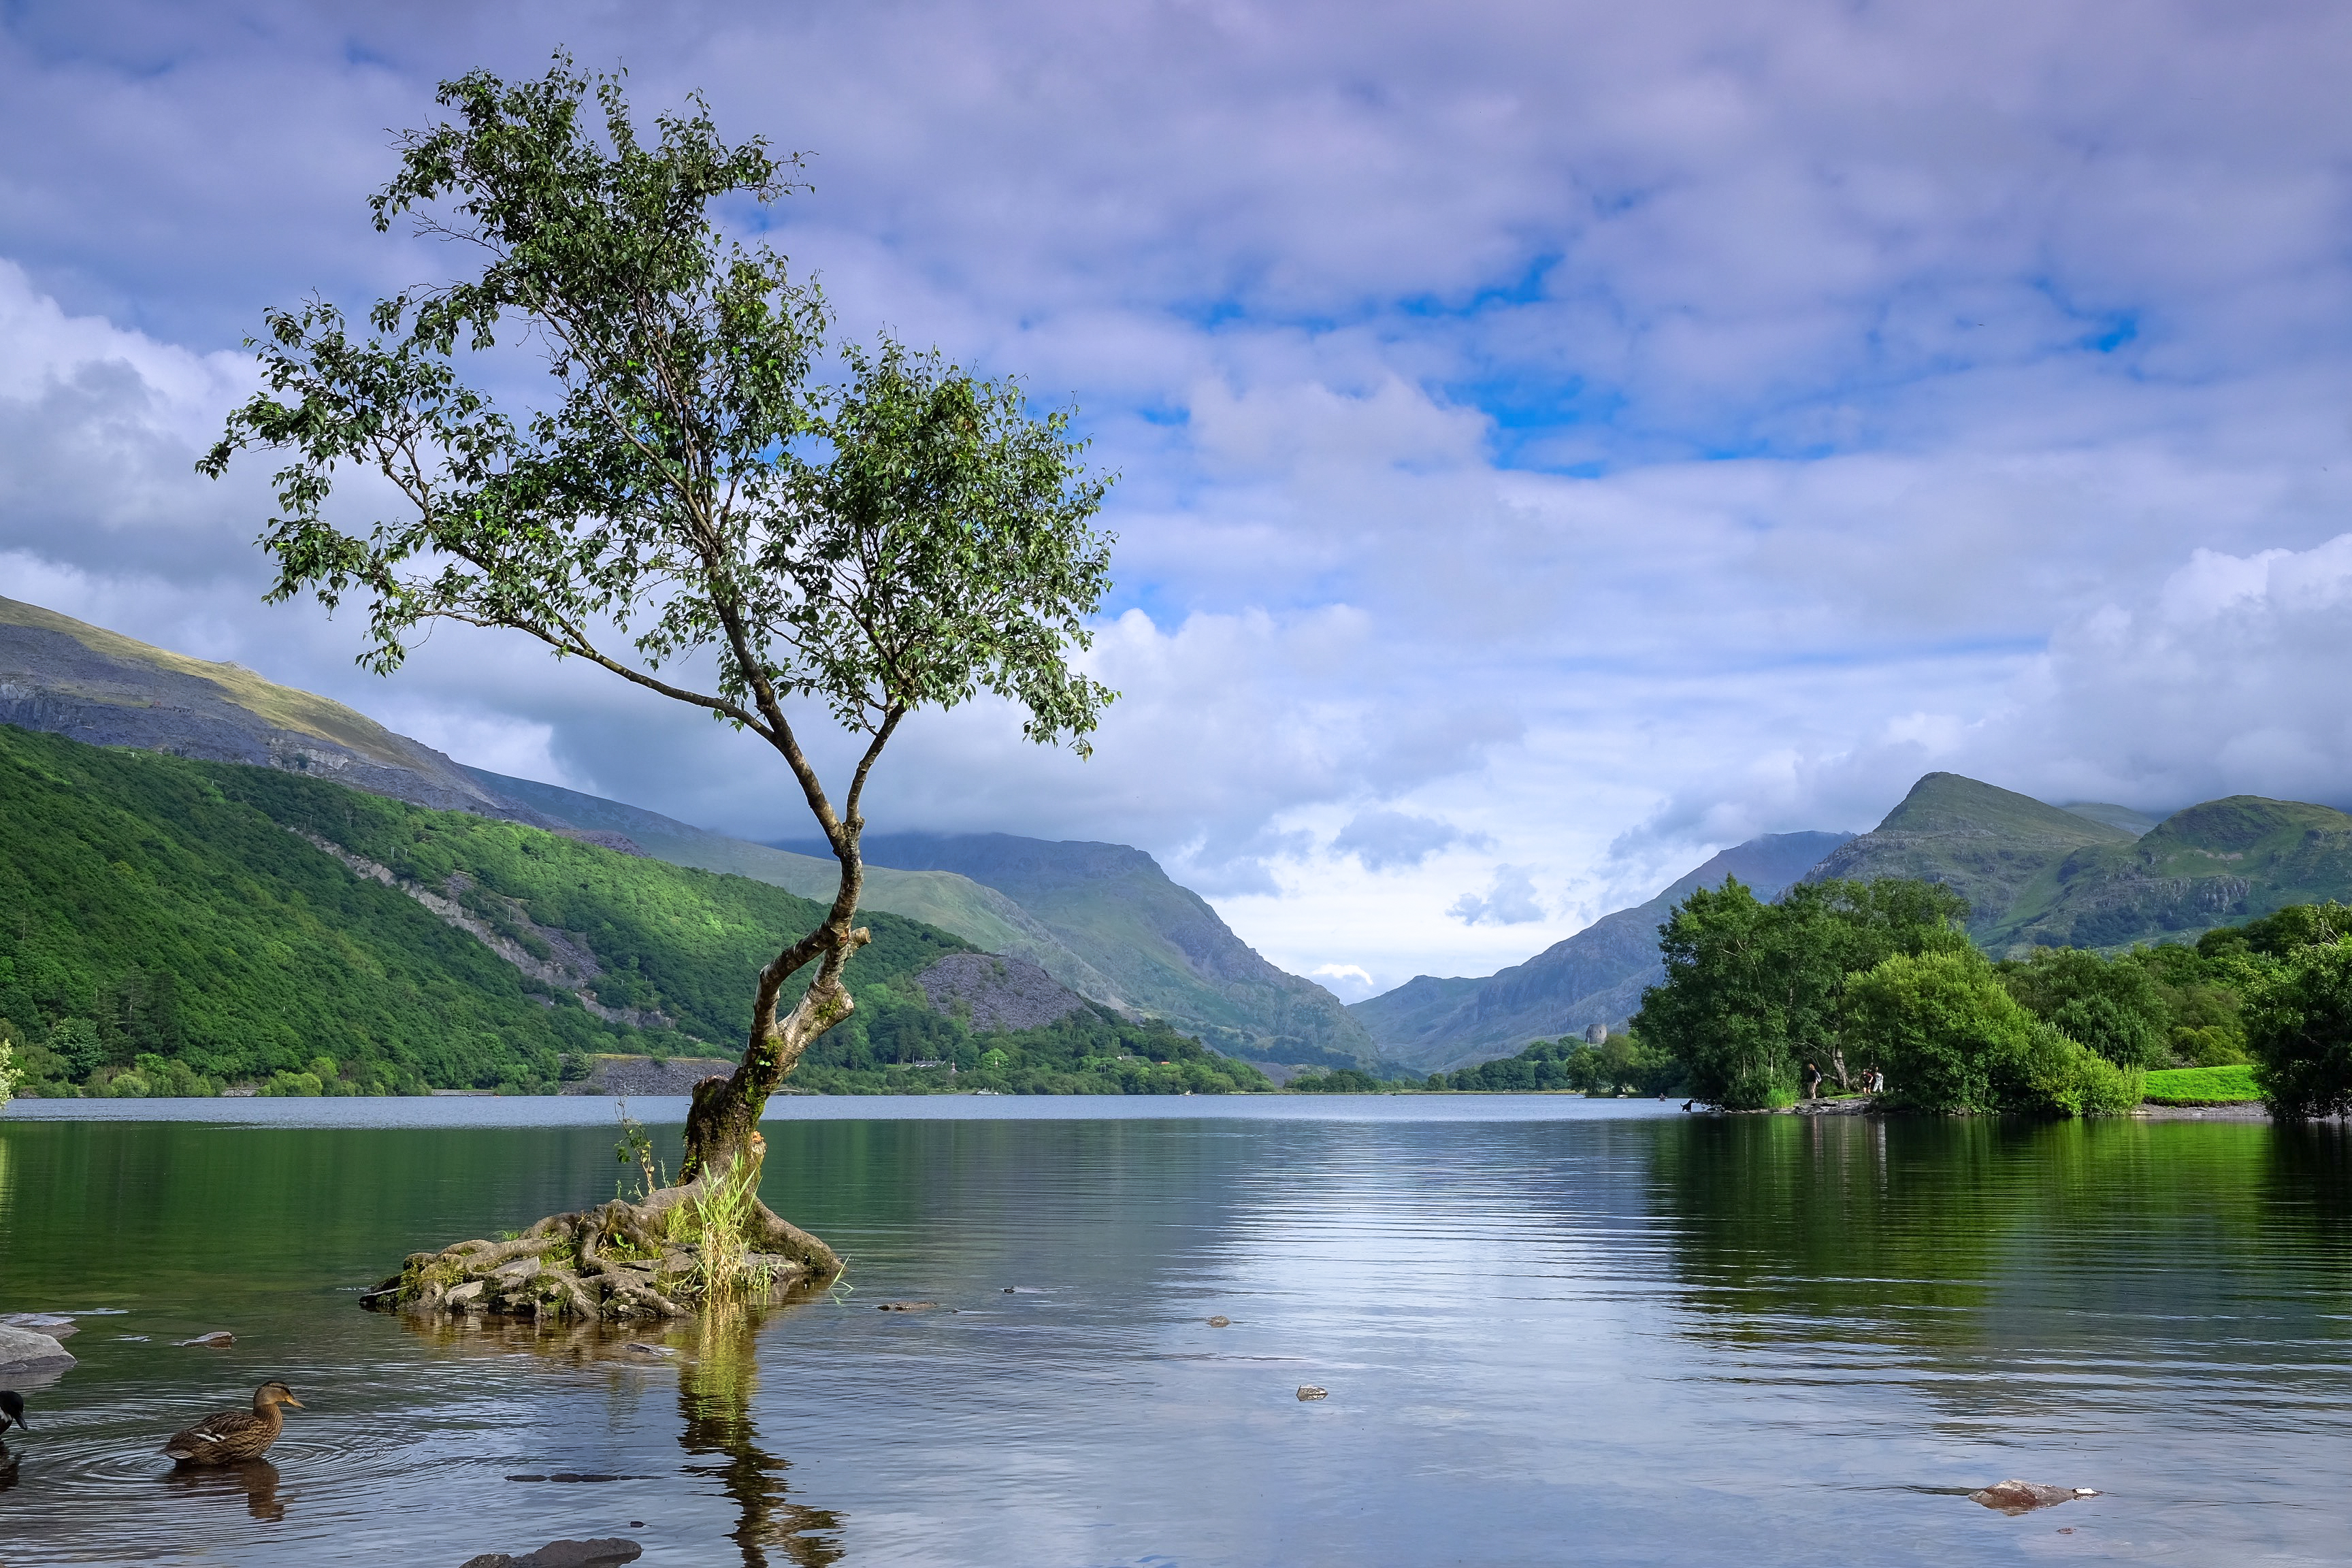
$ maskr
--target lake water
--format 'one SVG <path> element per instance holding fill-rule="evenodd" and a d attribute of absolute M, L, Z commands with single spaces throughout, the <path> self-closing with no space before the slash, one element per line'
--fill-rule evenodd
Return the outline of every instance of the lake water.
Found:
<path fill-rule="evenodd" d="M 769 1119 L 768 1198 L 850 1258 L 845 1287 L 815 1300 L 656 1334 L 678 1353 L 656 1362 L 598 1335 L 429 1330 L 359 1310 L 354 1297 L 412 1249 L 488 1234 L 611 1194 L 617 1171 L 609 1102 L 479 1100 L 20 1103 L 0 1125 L 0 1308 L 84 1310 L 74 1370 L 29 1394 L 35 1427 L 0 1502 L 0 1563 L 458 1563 L 566 1536 L 632 1536 L 652 1564 L 1304 1564 L 2336 1563 L 2352 1552 L 2352 1167 L 2341 1132 L 2213 1123 L 2030 1126 L 1686 1117 L 1657 1104 L 1550 1098 L 1286 1098 L 1276 1100 L 791 1100 Z M 164 1436 L 276 1375 L 303 1397 L 265 1471 L 184 1477 L 155 1451 Z M 1957 1494 L 2012 1475 L 2105 1494 L 2011 1519 Z M 635 1105 L 674 1156 L 679 1100 Z M 238 1336 L 226 1351 L 172 1343 L 217 1327 Z"/>

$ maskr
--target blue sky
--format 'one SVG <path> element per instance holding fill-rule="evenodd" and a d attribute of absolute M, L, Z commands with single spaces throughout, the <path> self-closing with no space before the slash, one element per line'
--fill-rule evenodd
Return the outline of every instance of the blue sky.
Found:
<path fill-rule="evenodd" d="M 435 80 L 475 67 L 534 75 L 559 44 L 593 68 L 624 63 L 643 111 L 704 90 L 724 131 L 811 152 L 814 189 L 773 209 L 769 237 L 822 279 L 850 329 L 888 328 L 1079 406 L 1114 491 L 1120 590 L 1095 661 L 1125 693 L 1090 763 L 1024 748 L 1003 713 L 971 709 L 905 734 L 876 801 L 877 824 L 1114 839 L 1150 847 L 1274 960 L 1354 995 L 1422 973 L 1477 973 L 1519 959 L 1757 831 L 1869 826 L 1924 770 L 1946 767 L 2054 799 L 2113 799 L 2156 811 L 2239 790 L 2347 803 L 2352 715 L 2338 672 L 2352 583 L 2352 13 L 2323 4 L 1598 5 L 914 4 L 866 6 L 8 5 L 0 23 L 0 591 L 336 695 L 467 760 L 603 792 L 754 837 L 801 835 L 790 793 L 730 734 L 509 645 L 447 634 L 390 682 L 352 668 L 353 627 L 259 602 L 257 475 L 205 484 L 187 466 L 249 374 L 235 346 L 267 308 L 315 289 L 350 307 L 442 271 L 433 247 L 368 228 L 362 198 L 389 174 L 391 132 L 428 120 Z"/>

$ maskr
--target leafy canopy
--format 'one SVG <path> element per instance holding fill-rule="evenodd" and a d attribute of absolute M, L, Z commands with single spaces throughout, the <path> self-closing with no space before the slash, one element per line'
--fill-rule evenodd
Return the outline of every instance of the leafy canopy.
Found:
<path fill-rule="evenodd" d="M 1666 981 L 1645 992 L 1633 1028 L 1645 1044 L 1667 1050 L 1687 1070 L 1687 1089 L 1701 1100 L 1744 1110 L 1789 1103 L 1796 1097 L 1802 1064 L 1810 1059 L 1829 1069 L 1844 1061 L 1843 1006 L 1848 977 L 1893 955 L 1964 945 L 1965 900 L 1943 884 L 1890 879 L 1869 883 L 1834 881 L 1792 887 L 1777 903 L 1764 903 L 1735 879 L 1716 889 L 1696 889 L 1659 930 Z"/>
<path fill-rule="evenodd" d="M 833 349 L 824 298 L 769 247 L 727 239 L 712 216 L 713 204 L 781 199 L 798 157 L 779 159 L 759 140 L 726 144 L 698 97 L 641 139 L 616 77 L 585 77 L 562 56 L 541 79 L 510 84 L 480 71 L 442 84 L 453 119 L 402 137 L 400 173 L 371 203 L 379 231 L 404 215 L 479 266 L 473 276 L 382 300 L 361 333 L 326 301 L 271 313 L 257 351 L 267 380 L 199 466 L 215 477 L 244 447 L 287 453 L 263 545 L 278 567 L 271 598 L 365 596 L 372 639 L 362 661 L 383 673 L 401 665 L 420 626 L 438 619 L 514 629 L 758 733 L 786 755 L 829 838 L 855 845 L 857 792 L 883 742 L 908 711 L 994 693 L 1020 706 L 1030 739 L 1085 746 L 1110 691 L 1066 665 L 1108 584 L 1108 537 L 1091 529 L 1106 483 L 1085 474 L 1066 412 L 1031 419 L 1017 385 L 982 379 L 892 342 Z M 838 723 L 873 737 L 838 819 L 792 731 L 784 702 L 819 701 Z M 510 413 L 463 373 L 519 347 L 537 353 L 551 382 L 540 405 Z M 345 526 L 329 506 L 345 466 L 380 473 L 402 504 L 373 524 Z M 718 669 L 706 689 L 667 673 L 706 651 Z"/>
<path fill-rule="evenodd" d="M 2256 1061 L 2255 1078 L 2273 1116 L 2293 1120 L 2352 1114 L 2352 942 L 2330 939 L 2297 948 L 2249 988 L 2244 1005 L 2246 1037 Z"/>

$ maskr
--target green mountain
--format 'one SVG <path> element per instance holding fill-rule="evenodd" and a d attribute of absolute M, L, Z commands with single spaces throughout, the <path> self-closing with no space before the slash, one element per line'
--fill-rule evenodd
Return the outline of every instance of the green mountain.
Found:
<path fill-rule="evenodd" d="M 2080 848 L 2129 845 L 2133 832 L 1953 773 L 1933 772 L 1922 777 L 1874 830 L 1848 841 L 1806 875 L 1805 881 L 1913 878 L 1946 882 L 1968 899 L 1971 908 L 1970 931 L 1981 942 L 2006 923 L 2021 897 Z"/>
<path fill-rule="evenodd" d="M 1970 900 L 1970 936 L 1998 956 L 2044 945 L 2116 949 L 2137 943 L 2183 939 L 2298 903 L 2352 899 L 2352 817 L 2326 806 L 2240 795 L 2189 807 L 2158 822 L 2124 807 L 2084 803 L 2060 808 L 1957 774 L 1927 774 L 1880 826 L 1829 856 L 1807 879 L 1918 877 L 1948 883 Z"/>
<path fill-rule="evenodd" d="M 2136 942 L 2191 938 L 2208 930 L 2266 914 L 2292 904 L 2352 900 L 2352 817 L 2326 806 L 2234 795 L 2188 808 L 2162 821 L 2132 844 L 2091 846 L 2074 851 L 2025 888 L 2000 921 L 1989 926 L 1981 941 L 1997 952 L 2027 946 L 2125 947 Z"/>
<path fill-rule="evenodd" d="M 0 1035 L 17 1040 L 36 1092 L 205 1092 L 233 1082 L 274 1082 L 307 1092 L 417 1092 L 428 1087 L 551 1089 L 569 1056 L 731 1054 L 748 1029 L 752 976 L 783 938 L 814 923 L 819 906 L 766 883 L 667 864 L 472 813 L 434 811 L 274 768 L 196 762 L 0 726 Z M 1258 1086 L 1257 1075 L 1164 1029 L 1081 1005 L 1029 1028 L 979 1034 L 930 999 L 972 993 L 925 978 L 940 959 L 971 951 L 955 935 L 885 912 L 847 975 L 858 1009 L 812 1049 L 800 1076 L 805 1088 L 944 1087 L 908 1074 L 959 1068 L 961 1086 L 1053 1091 L 1167 1092 Z M 1032 1018 L 1056 1013 L 1050 997 L 1025 994 Z"/>
<path fill-rule="evenodd" d="M 830 896 L 832 861 L 793 856 L 598 797 L 464 766 L 338 702 L 268 680 L 240 666 L 193 659 L 23 602 L 0 597 L 0 722 L 58 733 L 92 744 L 134 747 L 196 759 L 278 767 L 415 804 L 520 822 L 677 864 L 747 876 L 810 897 Z M 1092 999 L 1119 1005 L 1116 990 L 1005 899 L 966 879 L 935 873 L 891 873 L 869 877 L 867 905 L 950 929 L 982 948 L 1028 958 Z"/>
<path fill-rule="evenodd" d="M 592 838 L 605 837 L 671 863 L 750 878 L 811 898 L 829 900 L 837 883 L 837 863 L 830 857 L 793 852 L 701 829 L 642 808 L 541 783 L 461 766 L 462 773 L 496 796 L 528 806 L 544 818 Z M 866 873 L 866 905 L 906 916 L 952 931 L 982 950 L 1032 962 L 1081 995 L 1128 1013 L 1135 1010 L 1111 981 L 1057 940 L 1048 928 L 1005 894 L 959 874 L 942 870 L 906 870 L 869 865 Z"/>
<path fill-rule="evenodd" d="M 829 852 L 801 853 L 732 838 L 615 801 L 464 766 L 331 700 L 273 683 L 239 666 L 191 659 L 21 602 L 0 598 L 0 721 L 100 745 L 136 747 L 190 758 L 266 766 L 329 779 L 396 800 L 527 824 L 602 847 L 758 880 L 807 897 L 829 898 L 836 875 Z M 1075 942 L 1004 890 L 946 868 L 872 866 L 867 870 L 865 907 L 937 925 L 982 950 L 1034 962 L 1076 994 L 1130 1017 L 1150 1012 L 1215 1032 L 1235 1048 L 1272 1049 L 1276 1041 L 1306 1062 L 1330 1044 L 1346 1063 L 1360 1060 L 1365 1042 L 1328 992 L 1263 964 L 1192 895 L 1167 882 L 1155 867 L 1130 884 L 1146 907 L 1121 917 L 1101 910 L 1082 916 L 1063 900 L 1064 914 L 1083 934 Z M 1120 932 L 1149 928 L 1141 950 L 1131 951 Z M 1171 942 L 1201 943 L 1202 969 Z"/>
<path fill-rule="evenodd" d="M 1639 1008 L 1642 991 L 1664 979 L 1656 933 L 1673 908 L 1698 887 L 1714 887 L 1734 876 L 1765 898 L 1774 897 L 1844 843 L 1850 836 L 1819 831 L 1765 836 L 1721 852 L 1642 905 L 1613 912 L 1525 963 L 1480 979 L 1421 977 L 1349 1007 L 1385 1056 L 1422 1071 L 1444 1070 L 1515 1053 L 1530 1041 L 1581 1033 L 1591 1025 L 1619 1026 Z"/>
<path fill-rule="evenodd" d="M 1376 1061 L 1375 1045 L 1360 1022 L 1325 988 L 1278 969 L 1242 942 L 1200 896 L 1171 880 L 1149 854 L 1126 846 L 1077 841 L 1056 842 L 1003 835 L 869 835 L 865 839 L 866 855 L 877 865 L 916 870 L 953 872 L 1005 894 L 1046 928 L 1059 943 L 1091 965 L 1134 1007 L 1192 1032 L 1227 1054 L 1274 1066 L 1361 1066 Z"/>
<path fill-rule="evenodd" d="M 0 596 L 0 721 L 102 746 L 129 746 L 196 759 L 269 766 L 325 778 L 419 805 L 531 821 L 532 815 L 487 793 L 446 756 L 330 700 L 270 682 L 241 666 L 189 658 L 23 602 Z"/>

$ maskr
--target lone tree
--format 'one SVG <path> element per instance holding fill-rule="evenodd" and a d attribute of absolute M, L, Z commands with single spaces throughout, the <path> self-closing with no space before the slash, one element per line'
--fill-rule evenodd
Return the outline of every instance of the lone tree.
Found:
<path fill-rule="evenodd" d="M 482 71 L 442 83 L 437 99 L 455 117 L 401 137 L 399 174 L 370 202 L 379 232 L 404 215 L 479 266 L 472 277 L 380 300 L 360 334 L 326 301 L 270 312 L 256 350 L 268 386 L 237 410 L 199 468 L 215 478 L 247 447 L 287 455 L 274 480 L 279 510 L 258 541 L 278 565 L 271 603 L 310 594 L 331 609 L 356 595 L 370 606 L 363 666 L 389 675 L 436 620 L 513 630 L 758 736 L 780 755 L 840 865 L 837 889 L 823 918 L 761 968 L 740 1066 L 695 1089 L 678 1184 L 643 1205 L 656 1212 L 725 1184 L 736 1194 L 756 1194 L 761 1109 L 813 1041 L 853 1011 L 842 973 L 869 933 L 859 927 L 861 802 L 874 765 L 908 714 L 993 693 L 1022 709 L 1027 738 L 1080 751 L 1113 693 L 1068 665 L 1107 587 L 1109 537 L 1091 528 L 1107 484 L 1085 472 L 1064 413 L 1031 418 L 1016 384 L 982 379 L 893 342 L 835 345 L 823 296 L 769 247 L 730 241 L 710 216 L 713 203 L 784 196 L 796 159 L 721 141 L 699 96 L 641 142 L 616 77 L 580 75 L 562 54 L 543 79 L 511 85 Z M 552 382 L 537 405 L 511 413 L 460 373 L 468 359 L 516 347 L 537 353 Z M 828 793 L 794 726 L 814 710 L 865 739 L 842 794 Z M 392 515 L 356 527 L 330 513 L 336 479 L 349 467 L 389 481 Z M 833 1254 L 754 1203 L 753 1237 L 831 1273 Z"/>

